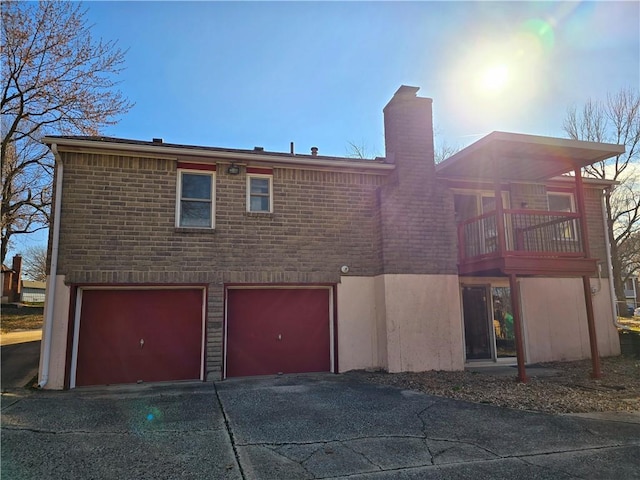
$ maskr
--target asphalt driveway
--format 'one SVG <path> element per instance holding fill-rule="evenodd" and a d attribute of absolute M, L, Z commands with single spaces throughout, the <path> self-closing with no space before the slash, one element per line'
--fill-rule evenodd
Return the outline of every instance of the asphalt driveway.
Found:
<path fill-rule="evenodd" d="M 40 340 L 15 343 L 0 345 L 1 372 L 0 370 L 0 384 L 2 391 L 15 388 L 23 387 L 38 373 L 38 367 L 40 351 Z M 2 340 L 4 341 L 8 335 L 4 335 Z"/>
<path fill-rule="evenodd" d="M 362 382 L 352 375 L 319 374 L 233 380 L 213 384 L 141 385 L 60 392 L 6 392 L 2 399 L 2 478 L 21 479 L 34 478 L 132 478 L 291 479 L 316 478 L 387 479 L 519 479 L 640 479 L 640 424 L 531 413 L 445 399 Z"/>

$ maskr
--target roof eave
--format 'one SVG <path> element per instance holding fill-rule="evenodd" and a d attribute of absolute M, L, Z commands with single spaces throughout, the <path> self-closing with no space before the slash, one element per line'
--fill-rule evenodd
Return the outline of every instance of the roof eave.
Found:
<path fill-rule="evenodd" d="M 96 150 L 109 150 L 121 152 L 131 152 L 152 154 L 171 157 L 176 159 L 181 156 L 198 157 L 205 159 L 221 159 L 239 163 L 252 162 L 274 164 L 285 166 L 316 167 L 329 167 L 343 169 L 360 169 L 384 172 L 393 170 L 395 166 L 391 164 L 368 161 L 355 161 L 331 159 L 330 157 L 315 157 L 311 156 L 297 157 L 296 155 L 286 156 L 282 154 L 272 154 L 259 152 L 210 150 L 202 148 L 183 148 L 178 146 L 139 144 L 103 141 L 61 138 L 57 137 L 44 137 L 42 142 L 48 145 L 56 144 L 59 150 L 64 151 L 64 147 L 69 147 Z"/>

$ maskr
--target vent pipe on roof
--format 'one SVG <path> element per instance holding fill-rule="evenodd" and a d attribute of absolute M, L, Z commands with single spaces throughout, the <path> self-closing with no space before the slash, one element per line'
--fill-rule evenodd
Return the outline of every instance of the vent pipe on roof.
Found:
<path fill-rule="evenodd" d="M 318 147 L 311 147 L 311 155 L 313 156 L 317 156 L 318 154 Z"/>
<path fill-rule="evenodd" d="M 292 155 L 296 154 L 294 152 L 294 142 L 290 142 L 290 154 Z"/>

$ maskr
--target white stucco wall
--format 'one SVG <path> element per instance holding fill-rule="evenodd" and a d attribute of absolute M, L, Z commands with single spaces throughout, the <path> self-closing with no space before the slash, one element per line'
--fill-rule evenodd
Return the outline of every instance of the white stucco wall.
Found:
<path fill-rule="evenodd" d="M 338 321 L 337 325 L 338 345 L 338 372 L 358 369 L 382 368 L 383 364 L 379 350 L 378 329 L 377 323 L 375 281 L 374 277 L 348 277 L 344 276 L 338 286 L 337 291 Z"/>
<path fill-rule="evenodd" d="M 592 289 L 596 289 L 597 293 L 592 296 L 598 341 L 598 347 L 600 356 L 615 356 L 621 354 L 619 336 L 617 328 L 613 324 L 614 317 L 612 312 L 611 297 L 610 291 L 607 283 L 609 279 L 604 279 L 601 283 L 597 280 L 591 279 Z M 586 320 L 586 311 L 585 313 L 585 322 Z"/>
<path fill-rule="evenodd" d="M 44 388 L 47 389 L 60 389 L 64 388 L 65 365 L 66 359 L 70 293 L 70 289 L 64 284 L 64 276 L 60 275 L 56 277 L 55 299 L 51 299 L 48 294 L 45 303 L 44 316 L 46 321 L 48 311 L 52 306 L 52 300 L 54 305 L 50 355 L 48 381 Z M 42 381 L 42 376 L 44 357 L 43 353 L 46 340 L 45 336 L 47 330 L 46 325 L 43 325 L 43 336 L 41 344 L 41 349 L 39 371 L 39 381 Z M 47 277 L 47 292 L 51 292 L 51 277 Z"/>
<path fill-rule="evenodd" d="M 380 362 L 380 368 L 388 371 L 388 356 L 387 333 L 386 305 L 385 302 L 385 276 L 376 276 L 374 280 L 374 286 L 376 306 L 376 327 L 378 344 L 378 355 Z"/>
<path fill-rule="evenodd" d="M 464 368 L 462 327 L 459 294 L 458 277 L 454 275 L 382 275 L 375 277 L 343 277 L 338 287 L 338 367 L 340 372 L 356 369 L 386 369 L 391 372 L 438 370 L 460 370 Z"/>
<path fill-rule="evenodd" d="M 525 333 L 526 359 L 528 363 L 585 359 L 591 357 L 584 292 L 581 278 L 522 278 L 520 282 L 521 301 Z M 608 356 L 620 354 L 620 349 L 617 332 L 613 324 L 610 296 L 604 280 L 598 292 L 592 296 L 600 356 Z M 592 287 L 598 289 L 598 280 L 591 280 Z"/>
<path fill-rule="evenodd" d="M 383 276 L 384 284 L 387 348 L 387 367 L 389 372 L 439 370 L 460 370 L 464 368 L 463 339 L 458 275 L 415 275 L 389 274 Z"/>

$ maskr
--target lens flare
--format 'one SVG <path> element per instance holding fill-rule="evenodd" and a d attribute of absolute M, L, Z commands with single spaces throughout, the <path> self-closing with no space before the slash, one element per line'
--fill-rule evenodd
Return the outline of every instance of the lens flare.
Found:
<path fill-rule="evenodd" d="M 155 420 L 160 420 L 162 416 L 162 415 L 161 411 L 157 408 L 153 407 L 151 407 L 145 417 L 146 421 L 148 422 L 152 422 Z"/>
<path fill-rule="evenodd" d="M 552 50 L 555 42 L 555 37 L 553 28 L 551 24 L 541 19 L 530 19 L 523 23 L 523 31 L 534 35 L 538 40 L 542 48 L 543 53 L 547 53 Z"/>

